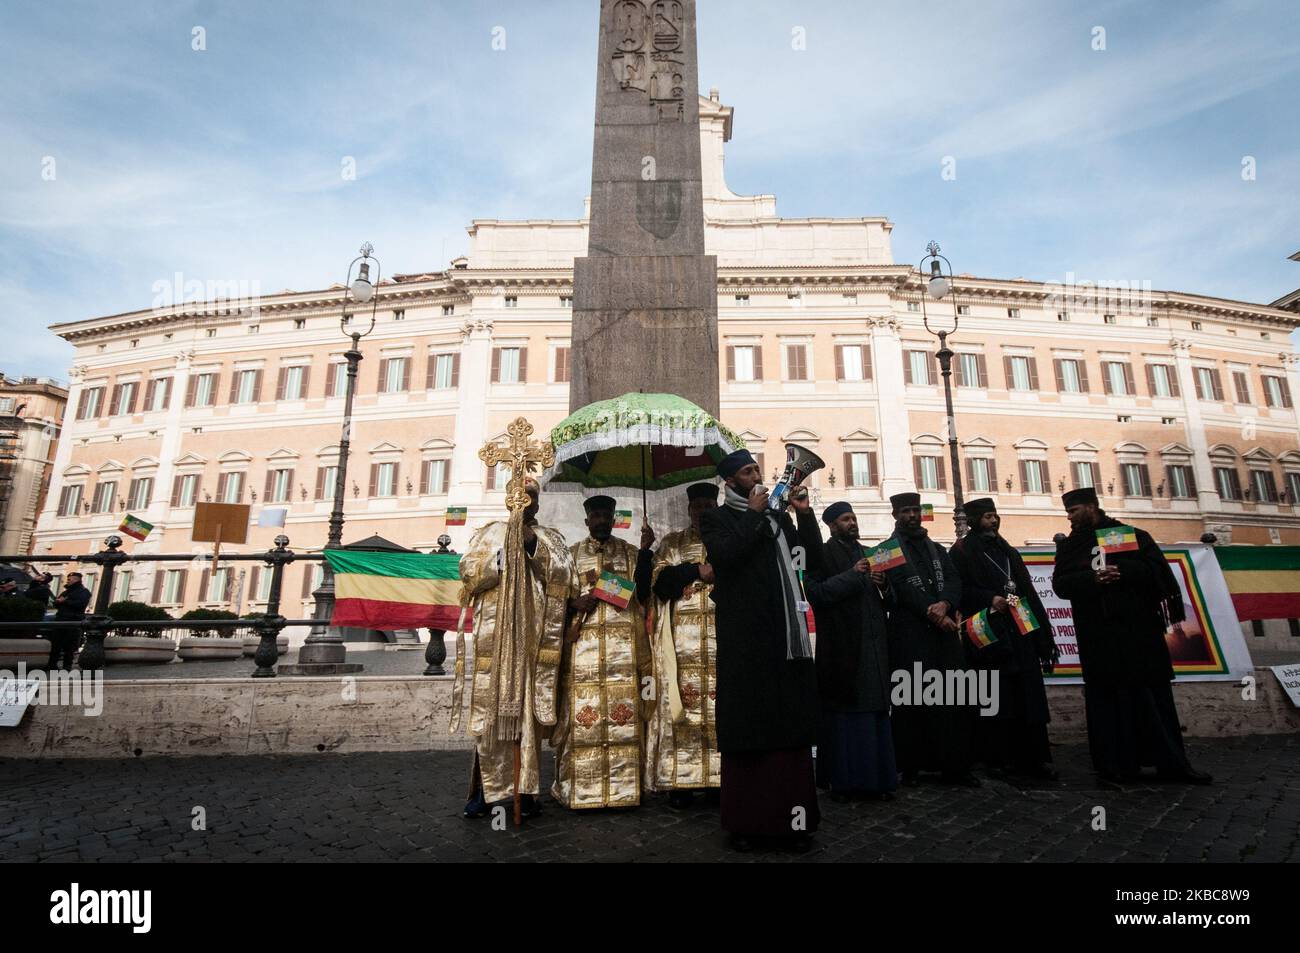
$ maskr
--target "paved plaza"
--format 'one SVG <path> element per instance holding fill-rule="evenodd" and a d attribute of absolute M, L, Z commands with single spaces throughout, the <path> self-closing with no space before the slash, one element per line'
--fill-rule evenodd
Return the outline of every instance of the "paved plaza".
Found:
<path fill-rule="evenodd" d="M 836 803 L 822 797 L 823 824 L 811 853 L 738 855 L 726 850 L 715 807 L 677 813 L 655 796 L 636 811 L 571 813 L 547 801 L 543 813 L 520 829 L 494 830 L 489 820 L 461 819 L 469 757 L 463 752 L 335 754 L 311 756 L 148 758 L 138 760 L 8 761 L 0 764 L 0 861 L 341 861 L 736 861 L 740 860 L 859 861 L 1300 861 L 1300 737 L 1261 736 L 1188 743 L 1192 762 L 1217 778 L 1213 787 L 1143 784 L 1112 792 L 1095 785 L 1083 745 L 1056 747 L 1060 786 L 1024 789 L 989 779 L 978 790 L 927 784 L 900 790 L 897 801 Z M 1093 830 L 1097 807 L 1105 809 L 1105 831 Z M 192 830 L 200 807 L 207 829 Z M 544 781 L 549 784 L 549 758 L 544 758 Z"/>

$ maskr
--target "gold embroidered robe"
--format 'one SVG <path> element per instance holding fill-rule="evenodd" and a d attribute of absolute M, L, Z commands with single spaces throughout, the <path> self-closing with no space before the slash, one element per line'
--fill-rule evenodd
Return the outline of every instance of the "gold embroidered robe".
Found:
<path fill-rule="evenodd" d="M 560 710 L 553 742 L 556 749 L 556 774 L 551 795 L 568 808 L 634 807 L 640 803 L 643 731 L 641 708 L 641 678 L 650 676 L 651 668 L 643 611 L 634 591 L 627 609 L 621 610 L 601 600 L 583 624 L 577 642 L 566 642 L 561 673 Z M 587 571 L 613 573 L 634 583 L 638 548 L 613 536 L 602 544 L 589 537 L 571 548 L 581 595 L 592 590 Z"/>
<path fill-rule="evenodd" d="M 568 599 L 577 593 L 571 553 L 561 533 L 537 526 L 537 544 L 533 556 L 524 558 L 528 573 L 530 600 L 527 629 L 523 633 L 525 658 L 524 711 L 533 715 L 522 720 L 520 794 L 538 794 L 540 742 L 556 722 L 556 689 Z M 460 563 L 461 579 L 471 598 L 474 633 L 474 660 L 467 732 L 476 739 L 476 752 L 485 800 L 490 803 L 513 797 L 513 740 L 501 739 L 487 727 L 488 706 L 492 704 L 491 673 L 497 629 L 501 575 L 496 555 L 505 545 L 507 525 L 505 521 L 489 523 L 476 533 Z M 465 674 L 465 650 L 463 634 L 458 633 L 455 677 L 458 688 L 463 685 Z M 462 692 L 453 691 L 453 732 L 458 724 Z"/>
<path fill-rule="evenodd" d="M 678 597 L 668 601 L 656 598 L 652 651 L 657 699 L 647 727 L 646 785 L 656 791 L 720 787 L 721 770 L 714 718 L 716 691 L 716 637 L 714 607 L 710 597 L 712 586 L 696 580 Z M 655 555 L 653 579 L 657 583 L 663 570 L 684 564 L 699 564 L 707 561 L 700 533 L 690 528 L 666 535 Z"/>

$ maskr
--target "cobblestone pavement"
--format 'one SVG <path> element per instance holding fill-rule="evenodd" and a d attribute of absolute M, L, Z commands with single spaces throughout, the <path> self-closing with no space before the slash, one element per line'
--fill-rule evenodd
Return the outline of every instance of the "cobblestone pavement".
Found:
<path fill-rule="evenodd" d="M 568 813 L 547 800 L 544 812 L 520 829 L 494 830 L 490 820 L 464 821 L 460 816 L 469 765 L 464 752 L 335 754 L 302 756 L 159 758 L 134 761 L 12 761 L 0 763 L 0 860 L 441 861 L 743 860 L 858 861 L 1300 861 L 1300 737 L 1275 736 L 1190 743 L 1192 762 L 1216 776 L 1213 787 L 1143 784 L 1112 792 L 1095 786 L 1083 746 L 1057 747 L 1060 786 L 1023 790 L 996 780 L 974 789 L 925 784 L 900 790 L 897 801 L 838 804 L 822 797 L 823 822 L 812 851 L 802 855 L 771 853 L 737 855 L 727 850 L 714 807 L 676 813 L 658 796 L 634 811 Z M 206 813 L 206 831 L 190 829 L 198 806 Z M 1092 829 L 1096 807 L 1105 808 L 1106 830 Z"/>

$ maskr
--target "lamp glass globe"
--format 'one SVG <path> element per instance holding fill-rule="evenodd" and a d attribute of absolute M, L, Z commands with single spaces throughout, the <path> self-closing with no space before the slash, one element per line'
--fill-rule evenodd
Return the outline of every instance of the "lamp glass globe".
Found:
<path fill-rule="evenodd" d="M 951 282 L 945 277 L 941 275 L 930 278 L 928 284 L 928 291 L 931 296 L 936 299 L 941 299 L 946 296 L 951 289 Z"/>
<path fill-rule="evenodd" d="M 354 299 L 360 302 L 365 302 L 369 301 L 373 293 L 373 287 L 369 281 L 361 277 L 359 277 L 352 282 L 351 291 Z"/>

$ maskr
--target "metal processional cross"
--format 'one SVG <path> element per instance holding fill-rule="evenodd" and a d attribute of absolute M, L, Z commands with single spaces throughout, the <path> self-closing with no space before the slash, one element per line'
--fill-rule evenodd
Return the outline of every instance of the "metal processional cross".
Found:
<path fill-rule="evenodd" d="M 551 441 L 530 440 L 535 427 L 523 417 L 518 417 L 508 427 L 509 442 L 505 445 L 490 443 L 481 448 L 478 455 L 487 466 L 494 467 L 502 463 L 510 468 L 510 477 L 506 487 L 506 506 L 512 511 L 527 509 L 531 500 L 525 489 L 525 480 L 534 465 L 544 469 L 553 466 L 555 462 L 555 451 Z"/>

